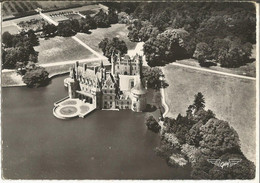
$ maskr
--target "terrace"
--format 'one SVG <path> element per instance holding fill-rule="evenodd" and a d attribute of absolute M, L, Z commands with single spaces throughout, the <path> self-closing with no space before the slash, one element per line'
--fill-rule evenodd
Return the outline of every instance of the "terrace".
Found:
<path fill-rule="evenodd" d="M 54 106 L 53 112 L 54 116 L 60 119 L 68 119 L 76 117 L 80 117 L 83 118 L 90 113 L 95 110 L 95 106 L 94 105 L 83 101 L 78 99 L 72 99 L 67 97 L 55 103 Z"/>

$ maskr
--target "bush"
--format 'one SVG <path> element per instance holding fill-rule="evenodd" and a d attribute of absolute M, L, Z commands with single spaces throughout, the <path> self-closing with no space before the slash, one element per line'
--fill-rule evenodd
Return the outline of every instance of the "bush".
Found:
<path fill-rule="evenodd" d="M 157 121 L 155 120 L 153 116 L 149 116 L 146 120 L 146 125 L 148 128 L 150 130 L 156 133 L 158 133 L 159 132 L 161 128 Z"/>
<path fill-rule="evenodd" d="M 37 67 L 37 68 L 30 70 L 28 70 L 25 74 L 22 79 L 23 79 L 23 81 L 28 87 L 33 88 L 31 87 L 36 87 L 43 86 L 47 84 L 49 80 L 48 76 L 49 74 L 45 69 L 41 67 Z"/>

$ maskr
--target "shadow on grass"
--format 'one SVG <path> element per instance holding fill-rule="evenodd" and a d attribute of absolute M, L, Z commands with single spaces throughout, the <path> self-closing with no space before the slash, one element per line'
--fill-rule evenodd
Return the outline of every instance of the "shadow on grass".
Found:
<path fill-rule="evenodd" d="M 146 108 L 143 112 L 153 112 L 157 110 L 157 107 L 154 105 L 148 104 L 147 103 Z"/>

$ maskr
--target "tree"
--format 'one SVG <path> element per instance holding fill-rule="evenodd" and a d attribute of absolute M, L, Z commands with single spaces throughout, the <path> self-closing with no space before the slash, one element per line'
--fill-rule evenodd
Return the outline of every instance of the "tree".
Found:
<path fill-rule="evenodd" d="M 43 27 L 43 32 L 42 32 L 44 36 L 48 37 L 52 37 L 56 35 L 57 31 L 57 27 L 55 25 L 51 24 L 44 24 Z"/>
<path fill-rule="evenodd" d="M 162 69 L 156 68 L 152 68 L 144 67 L 143 70 L 143 83 L 146 83 L 148 88 L 157 89 L 161 89 L 159 88 L 166 87 L 168 84 L 164 81 L 166 80 L 162 80 L 161 82 L 161 78 L 165 76 L 163 74 L 161 70 Z"/>
<path fill-rule="evenodd" d="M 57 28 L 57 32 L 59 36 L 67 37 L 72 36 L 76 34 L 76 31 L 74 31 L 74 28 L 71 21 L 67 21 L 69 22 L 62 22 L 58 24 Z"/>
<path fill-rule="evenodd" d="M 96 22 L 97 26 L 97 27 L 101 28 L 105 28 L 110 26 L 110 24 L 108 16 L 101 8 L 100 10 L 94 17 L 94 21 Z"/>
<path fill-rule="evenodd" d="M 201 126 L 200 131 L 201 131 L 202 139 L 200 142 L 200 147 L 205 150 L 203 151 L 212 154 L 221 154 L 229 152 L 240 152 L 240 143 L 239 138 L 237 133 L 233 128 L 229 126 L 228 122 L 216 119 L 217 118 L 211 118 L 205 125 Z"/>
<path fill-rule="evenodd" d="M 208 159 L 213 159 L 215 158 L 213 158 L 209 156 L 201 156 L 196 162 L 192 168 L 191 177 L 194 179 L 211 179 L 216 180 L 225 179 L 254 179 L 255 177 L 255 171 L 256 167 L 255 167 L 254 163 L 253 163 L 245 158 L 242 154 L 227 153 L 220 156 L 214 157 L 222 162 L 228 162 L 233 159 L 240 160 L 242 160 L 236 164 L 232 166 L 226 166 L 222 168 L 218 166 L 214 165 L 209 162 L 208 163 Z"/>
<path fill-rule="evenodd" d="M 201 92 L 197 92 L 199 93 L 195 95 L 195 97 L 193 105 L 195 107 L 196 111 L 201 110 L 199 109 L 204 109 L 205 105 L 205 101 L 204 97 Z"/>
<path fill-rule="evenodd" d="M 10 69 L 14 69 L 16 67 L 16 63 L 19 62 L 26 62 L 29 60 L 26 57 L 26 53 L 22 47 L 16 47 L 14 48 L 10 48 L 6 50 L 5 61 L 2 66 L 4 67 L 2 68 Z"/>
<path fill-rule="evenodd" d="M 48 75 L 49 75 L 47 71 L 42 67 L 37 67 L 37 68 L 30 70 L 28 70 L 25 74 L 22 79 L 23 81 L 27 86 L 32 88 L 33 87 L 37 87 L 42 86 L 48 83 L 49 80 Z"/>
<path fill-rule="evenodd" d="M 33 45 L 31 46 L 35 46 L 39 45 L 39 39 L 38 38 L 32 29 L 30 29 L 27 33 L 28 37 L 28 41 Z"/>
<path fill-rule="evenodd" d="M 12 45 L 12 41 L 14 36 L 12 35 L 8 32 L 4 32 L 2 35 L 2 44 L 3 42 L 6 47 L 11 47 Z"/>
<path fill-rule="evenodd" d="M 89 26 L 89 29 L 96 29 L 97 27 L 97 25 L 95 21 L 90 15 L 85 15 L 87 16 L 83 19 L 80 19 L 84 21 L 83 22 Z"/>
<path fill-rule="evenodd" d="M 127 48 L 126 43 L 122 40 L 118 39 L 120 38 L 115 37 L 111 39 L 106 38 L 101 41 L 98 46 L 99 46 L 100 49 L 102 49 L 103 55 L 107 57 L 110 60 L 113 52 L 115 54 L 120 53 L 122 55 L 126 54 L 128 49 Z"/>
<path fill-rule="evenodd" d="M 183 41 L 182 37 L 184 37 L 188 35 L 188 33 L 183 30 L 169 29 L 165 31 L 164 32 L 157 35 L 156 38 L 151 37 L 150 39 L 145 42 L 144 47 L 144 53 L 149 66 L 153 67 L 156 66 L 161 66 L 171 62 L 173 62 L 177 59 L 181 59 L 186 57 L 186 51 L 183 46 Z"/>
<path fill-rule="evenodd" d="M 222 168 L 215 166 L 209 171 L 209 176 L 210 174 L 211 179 L 254 179 L 255 177 L 255 172 L 256 168 L 253 162 L 247 160 L 245 156 L 241 154 L 227 153 L 219 157 L 219 159 L 223 162 L 228 162 L 235 159 L 237 160 L 241 160 L 241 161 L 234 165 L 230 167 L 224 167 Z"/>
<path fill-rule="evenodd" d="M 206 59 L 210 59 L 211 57 L 211 50 L 208 44 L 204 42 L 201 42 L 197 44 L 196 47 L 195 51 L 194 52 L 193 57 L 197 58 L 201 66 L 202 65 L 203 65 Z"/>
<path fill-rule="evenodd" d="M 150 130 L 156 133 L 158 133 L 159 132 L 161 128 L 157 121 L 155 120 L 153 116 L 149 116 L 146 120 L 146 125 L 148 128 Z"/>
<path fill-rule="evenodd" d="M 118 16 L 115 9 L 110 7 L 109 6 L 108 17 L 109 23 L 112 24 L 118 23 Z"/>

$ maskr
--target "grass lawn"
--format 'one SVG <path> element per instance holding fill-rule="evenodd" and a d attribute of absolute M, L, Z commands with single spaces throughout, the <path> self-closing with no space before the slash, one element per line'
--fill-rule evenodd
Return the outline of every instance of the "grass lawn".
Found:
<path fill-rule="evenodd" d="M 9 32 L 11 34 L 18 34 L 19 28 L 18 30 L 17 26 L 13 25 L 7 25 L 9 26 L 2 27 L 2 33 L 7 32 Z"/>
<path fill-rule="evenodd" d="M 212 66 L 207 69 L 209 69 L 223 72 L 235 74 L 248 76 L 255 77 L 256 77 L 256 61 L 252 61 L 254 62 L 248 63 L 246 65 L 238 67 L 239 68 L 225 68 L 218 66 Z M 176 61 L 179 63 L 192 66 L 201 67 L 198 62 L 197 60 L 193 59 L 184 59 L 186 60 L 182 60 Z M 256 60 L 256 45 L 253 45 L 252 53 L 250 58 Z"/>
<path fill-rule="evenodd" d="M 38 14 L 34 15 L 24 17 L 11 20 L 5 21 L 2 22 L 2 26 L 5 26 L 10 25 L 14 23 L 16 24 L 22 21 L 27 22 L 25 21 L 30 21 L 32 19 L 42 19 L 42 17 Z"/>
<path fill-rule="evenodd" d="M 212 66 L 208 68 L 206 67 L 201 67 L 198 62 L 197 60 L 193 59 L 184 59 L 186 60 L 181 60 L 175 61 L 178 63 L 187 65 L 192 66 L 203 68 L 209 69 L 212 70 L 224 72 L 229 73 L 241 75 L 253 77 L 256 77 L 256 63 L 255 61 L 251 63 L 247 63 L 246 65 L 238 67 L 239 68 L 226 68 L 218 66 Z"/>
<path fill-rule="evenodd" d="M 91 58 L 96 58 L 96 56 L 94 55 L 88 50 L 82 46 L 70 37 L 66 38 L 64 37 L 60 37 L 56 36 L 56 37 L 48 39 L 49 40 L 41 39 L 40 40 L 40 45 L 35 47 L 35 50 L 39 52 L 38 61 L 39 64 L 47 63 L 51 63 L 64 61 L 75 60 Z"/>
<path fill-rule="evenodd" d="M 93 32 L 90 34 L 79 33 L 75 36 L 77 37 L 82 41 L 96 51 L 102 53 L 102 51 L 98 48 L 98 44 L 105 38 L 110 38 L 110 39 L 114 37 L 119 37 L 120 39 L 125 41 L 129 50 L 133 49 L 135 48 L 137 43 L 133 42 L 130 41 L 127 36 L 128 32 L 127 27 L 125 24 L 115 24 L 108 28 L 99 28 L 94 30 L 90 30 Z"/>
<path fill-rule="evenodd" d="M 170 85 L 166 89 L 165 93 L 166 95 L 166 102 L 169 106 L 170 112 L 169 110 L 168 116 L 177 117 L 178 113 L 185 115 L 188 106 L 193 103 L 195 93 L 201 92 L 204 95 L 207 109 L 211 109 L 215 113 L 217 118 L 228 121 L 234 129 L 238 132 L 241 142 L 241 147 L 247 158 L 255 162 L 256 124 L 255 126 L 256 118 L 256 92 L 255 81 L 236 78 L 209 73 L 171 65 L 166 65 L 163 69 L 166 78 L 166 82 Z"/>

